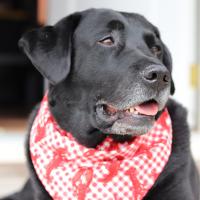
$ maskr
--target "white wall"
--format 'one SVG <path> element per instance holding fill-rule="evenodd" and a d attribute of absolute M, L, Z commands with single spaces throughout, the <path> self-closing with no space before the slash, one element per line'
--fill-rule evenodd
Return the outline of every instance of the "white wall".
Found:
<path fill-rule="evenodd" d="M 53 0 L 49 0 L 49 19 L 48 23 L 53 24 L 60 18 L 64 16 L 75 11 L 78 11 L 93 7 L 99 7 L 110 8 L 123 11 L 134 12 L 138 12 L 146 17 L 160 29 L 162 38 L 169 48 L 172 54 L 174 66 L 173 74 L 176 87 L 176 92 L 174 97 L 185 106 L 189 109 L 189 120 L 191 125 L 194 126 L 196 121 L 194 117 L 197 111 L 196 106 L 195 91 L 191 88 L 190 83 L 190 65 L 196 62 L 195 52 L 196 32 L 195 26 L 196 24 L 196 17 L 195 0 L 169 0 L 165 1 L 157 0 L 92 0 L 61 0 L 57 1 Z"/>

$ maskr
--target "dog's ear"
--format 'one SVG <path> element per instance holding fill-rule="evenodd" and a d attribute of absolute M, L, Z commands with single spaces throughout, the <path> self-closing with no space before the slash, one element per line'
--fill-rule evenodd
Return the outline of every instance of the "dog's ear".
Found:
<path fill-rule="evenodd" d="M 73 34 L 80 20 L 80 13 L 75 13 L 63 19 L 53 26 L 48 26 L 36 29 L 26 33 L 23 36 L 19 41 L 19 46 L 25 53 L 31 61 L 34 66 L 39 70 L 42 75 L 50 81 L 50 83 L 54 85 L 60 82 L 67 77 L 70 71 L 71 63 L 72 48 L 72 44 Z"/>
<path fill-rule="evenodd" d="M 172 74 L 172 58 L 170 53 L 168 49 L 164 43 L 163 46 L 163 64 L 168 67 L 169 70 Z M 171 87 L 170 92 L 172 96 L 175 92 L 175 87 L 173 79 L 171 81 Z"/>

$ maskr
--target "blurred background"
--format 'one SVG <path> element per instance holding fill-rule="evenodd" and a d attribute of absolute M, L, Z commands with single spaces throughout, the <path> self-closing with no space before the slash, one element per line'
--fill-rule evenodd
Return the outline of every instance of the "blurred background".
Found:
<path fill-rule="evenodd" d="M 61 18 L 73 12 L 82 10 L 93 7 L 100 8 L 110 8 L 122 11 L 135 12 L 142 14 L 155 25 L 160 29 L 161 35 L 163 40 L 170 50 L 173 58 L 173 75 L 176 88 L 176 92 L 174 98 L 183 104 L 188 110 L 188 119 L 192 133 L 191 140 L 192 151 L 196 161 L 200 169 L 200 80 L 200 41 L 200 0 L 170 0 L 166 1 L 154 0 L 56 0 L 0 0 L 0 197 L 16 190 L 23 184 L 27 176 L 27 170 L 25 165 L 24 144 L 27 127 L 27 121 L 29 113 L 35 104 L 41 100 L 45 86 L 45 81 L 42 77 L 35 69 L 24 55 L 18 49 L 17 42 L 24 31 L 47 24 L 52 25 Z"/>

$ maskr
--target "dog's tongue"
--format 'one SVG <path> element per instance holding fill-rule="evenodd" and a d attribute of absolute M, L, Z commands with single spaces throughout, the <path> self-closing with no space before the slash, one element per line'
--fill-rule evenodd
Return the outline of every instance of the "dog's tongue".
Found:
<path fill-rule="evenodd" d="M 148 103 L 144 103 L 135 107 L 135 108 L 139 113 L 144 115 L 153 116 L 157 114 L 158 110 L 158 104 L 155 102 L 150 102 Z"/>

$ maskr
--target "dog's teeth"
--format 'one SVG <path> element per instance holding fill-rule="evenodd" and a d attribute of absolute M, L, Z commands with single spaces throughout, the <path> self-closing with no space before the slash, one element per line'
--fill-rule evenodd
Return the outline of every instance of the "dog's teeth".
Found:
<path fill-rule="evenodd" d="M 134 110 L 134 114 L 138 114 L 137 115 L 140 113 L 136 110 Z"/>
<path fill-rule="evenodd" d="M 135 109 L 132 107 L 133 108 L 129 108 L 129 112 L 132 113 L 134 113 Z"/>
<path fill-rule="evenodd" d="M 127 113 L 129 113 L 137 115 L 140 113 L 133 107 L 130 108 L 124 111 Z"/>

